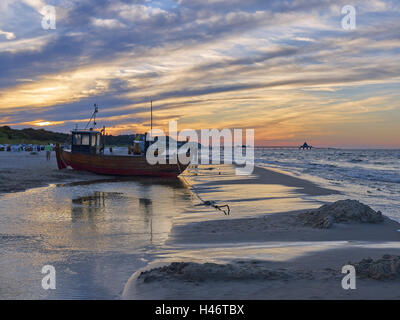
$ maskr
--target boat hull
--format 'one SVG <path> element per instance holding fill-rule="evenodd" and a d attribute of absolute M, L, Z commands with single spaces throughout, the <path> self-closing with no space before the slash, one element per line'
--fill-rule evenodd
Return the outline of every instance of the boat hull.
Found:
<path fill-rule="evenodd" d="M 65 168 L 68 166 L 76 170 L 87 171 L 103 175 L 126 176 L 146 176 L 169 177 L 176 177 L 184 171 L 188 165 L 180 164 L 158 164 L 152 165 L 148 163 L 145 156 L 117 155 L 98 155 L 74 153 L 64 150 L 57 146 L 56 153 L 58 166 L 60 170 Z"/>

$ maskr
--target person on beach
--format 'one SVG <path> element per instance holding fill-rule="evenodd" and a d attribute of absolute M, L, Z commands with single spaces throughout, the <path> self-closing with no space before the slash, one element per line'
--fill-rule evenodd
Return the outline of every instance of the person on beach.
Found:
<path fill-rule="evenodd" d="M 46 157 L 47 161 L 49 161 L 51 157 L 51 154 L 52 148 L 50 144 L 51 143 L 48 143 L 45 148 L 46 153 Z"/>

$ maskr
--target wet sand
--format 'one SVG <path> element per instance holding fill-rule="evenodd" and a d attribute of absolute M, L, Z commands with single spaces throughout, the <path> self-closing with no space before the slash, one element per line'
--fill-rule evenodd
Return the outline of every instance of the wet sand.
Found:
<path fill-rule="evenodd" d="M 358 262 L 367 257 L 377 259 L 386 254 L 400 255 L 400 224 L 385 217 L 383 223 L 348 223 L 336 224 L 330 229 L 319 229 L 303 226 L 298 223 L 297 215 L 305 210 L 293 210 L 289 212 L 269 211 L 268 204 L 279 200 L 283 209 L 285 201 L 294 201 L 291 197 L 285 198 L 280 194 L 267 200 L 268 194 L 263 198 L 252 192 L 251 185 L 256 185 L 258 190 L 270 191 L 267 186 L 272 185 L 283 192 L 300 195 L 325 196 L 334 195 L 341 196 L 338 192 L 322 188 L 310 182 L 277 172 L 257 167 L 252 177 L 235 179 L 225 167 L 203 168 L 200 173 L 196 172 L 187 178 L 193 184 L 204 200 L 210 200 L 218 194 L 220 199 L 236 200 L 232 216 L 210 217 L 205 221 L 176 224 L 167 243 L 170 247 L 168 252 L 159 259 L 133 275 L 125 287 L 123 298 L 128 299 L 399 299 L 398 279 L 386 281 L 357 277 L 357 290 L 344 290 L 340 284 L 344 276 L 341 271 L 344 265 Z M 241 216 L 240 210 L 247 206 L 252 196 L 255 203 L 259 202 L 261 208 L 255 217 Z M 241 194 L 231 195 L 231 185 L 243 186 Z M 277 186 L 292 188 L 287 190 Z M 224 188 L 230 191 L 224 193 Z"/>
<path fill-rule="evenodd" d="M 327 249 L 302 255 L 293 259 L 282 261 L 275 261 L 271 259 L 247 259 L 223 261 L 212 263 L 201 261 L 194 263 L 187 259 L 185 263 L 176 263 L 172 262 L 155 264 L 151 264 L 142 269 L 148 272 L 138 272 L 133 275 L 128 282 L 123 293 L 124 299 L 225 299 L 284 300 L 288 299 L 303 300 L 323 300 L 328 299 L 353 300 L 368 299 L 379 300 L 400 299 L 399 279 L 388 280 L 384 281 L 357 277 L 355 290 L 344 290 L 341 285 L 344 275 L 341 271 L 344 265 L 353 264 L 366 257 L 379 258 L 383 253 L 388 251 L 400 253 L 400 248 L 396 250 L 357 247 L 349 246 L 349 248 L 333 249 Z M 167 270 L 161 267 L 167 265 Z"/>
<path fill-rule="evenodd" d="M 281 172 L 275 169 L 269 169 L 261 167 L 255 167 L 252 175 L 248 178 L 243 178 L 239 180 L 241 184 L 268 185 L 279 185 L 293 188 L 296 192 L 312 196 L 318 196 L 335 194 L 339 194 L 340 192 L 336 190 L 327 189 L 317 185 L 314 183 L 307 180 L 292 176 L 286 173 Z M 211 181 L 203 184 L 203 186 L 222 185 L 235 184 L 239 183 L 237 177 L 231 180 Z M 223 169 L 224 165 L 219 167 Z"/>
<path fill-rule="evenodd" d="M 55 152 L 52 152 L 50 161 L 46 161 L 46 153 L 43 151 L 33 154 L 26 152 L 0 152 L 0 193 L 18 192 L 33 188 L 46 186 L 52 183 L 55 183 L 71 181 L 90 180 L 100 179 L 105 177 L 86 172 L 78 172 L 69 169 L 60 171 L 58 170 L 55 156 Z"/>
<path fill-rule="evenodd" d="M 74 178 L 58 179 L 59 183 L 17 192 L 4 193 L 0 195 L 0 299 L 119 299 L 125 284 L 133 272 L 153 261 L 153 255 L 162 249 L 165 241 L 168 237 L 175 216 L 180 215 L 191 204 L 190 191 L 178 180 L 147 178 L 125 179 L 115 179 L 103 176 L 88 181 L 87 175 L 76 172 L 71 172 Z M 44 265 L 52 265 L 57 270 L 57 290 L 44 290 L 41 285 L 43 276 L 41 270 Z M 41 183 L 53 181 L 42 179 Z"/>
<path fill-rule="evenodd" d="M 400 224 L 385 217 L 385 222 L 378 224 L 361 223 L 341 224 L 335 224 L 331 229 L 320 229 L 302 226 L 297 223 L 296 215 L 304 211 L 289 212 L 270 214 L 255 218 L 231 219 L 227 219 L 215 221 L 193 222 L 185 225 L 176 226 L 173 231 L 173 236 L 169 242 L 172 245 L 183 243 L 187 244 L 216 243 L 251 242 L 304 241 L 375 241 L 379 242 L 386 241 L 400 241 Z"/>

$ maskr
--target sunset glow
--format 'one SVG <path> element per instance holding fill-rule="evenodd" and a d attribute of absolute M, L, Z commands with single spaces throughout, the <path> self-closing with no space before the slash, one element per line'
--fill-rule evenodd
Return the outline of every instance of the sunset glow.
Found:
<path fill-rule="evenodd" d="M 400 8 L 398 2 L 386 0 L 354 1 L 358 22 L 355 30 L 343 30 L 341 8 L 347 1 L 321 1 L 314 5 L 307 1 L 233 1 L 232 7 L 224 5 L 219 1 L 202 1 L 192 0 L 159 2 L 149 1 L 105 1 L 102 5 L 90 0 L 80 2 L 52 1 L 59 13 L 56 30 L 42 30 L 39 8 L 45 1 L 23 1 L 14 3 L 7 1 L 1 5 L 0 42 L 0 59 L 3 77 L 0 82 L 0 124 L 22 128 L 29 122 L 36 126 L 52 126 L 52 130 L 67 132 L 77 124 L 90 118 L 94 102 L 100 106 L 99 125 L 106 125 L 111 134 L 144 132 L 150 128 L 149 114 L 150 98 L 154 101 L 154 125 L 166 129 L 169 120 L 178 120 L 181 129 L 224 128 L 255 128 L 257 145 L 297 145 L 307 139 L 317 146 L 368 147 L 400 147 L 398 126 L 400 119 L 400 42 L 398 38 Z M 47 120 L 36 123 L 38 117 Z"/>
<path fill-rule="evenodd" d="M 45 121 L 46 122 L 41 122 L 35 123 L 35 125 L 40 126 L 47 126 L 51 125 L 51 122 Z"/>

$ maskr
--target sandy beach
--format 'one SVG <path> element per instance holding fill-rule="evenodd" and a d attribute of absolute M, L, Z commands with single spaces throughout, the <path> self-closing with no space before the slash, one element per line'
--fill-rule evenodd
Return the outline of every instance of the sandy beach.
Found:
<path fill-rule="evenodd" d="M 118 298 L 129 299 L 400 299 L 398 287 L 400 275 L 396 258 L 400 255 L 400 224 L 383 215 L 379 223 L 355 221 L 335 222 L 325 228 L 312 227 L 304 223 L 300 218 L 302 214 L 315 211 L 324 204 L 346 199 L 346 195 L 320 186 L 314 183 L 286 173 L 257 167 L 252 176 L 235 176 L 233 166 L 212 165 L 189 169 L 180 179 L 181 186 L 172 188 L 171 201 L 179 188 L 191 188 L 192 192 L 191 201 L 187 198 L 185 189 L 182 194 L 182 210 L 178 213 L 171 209 L 160 225 L 162 232 L 157 231 L 157 220 L 151 224 L 151 242 L 159 233 L 158 248 L 149 255 L 143 256 L 147 251 L 141 248 L 140 263 L 119 264 L 121 272 Z M 1 152 L 0 157 L 0 191 L 4 195 L 53 184 L 61 186 L 83 186 L 88 181 L 99 181 L 103 189 L 107 186 L 107 177 L 70 170 L 58 171 L 54 157 L 47 163 L 44 154 L 14 153 Z M 96 205 L 82 211 L 81 206 L 91 206 L 91 195 L 72 200 L 73 228 L 83 228 L 87 222 L 91 234 L 100 239 L 95 241 L 81 231 L 65 236 L 67 241 L 74 244 L 71 248 L 84 252 L 91 242 L 96 248 L 96 256 L 110 256 L 112 251 L 104 251 L 106 238 L 101 232 L 103 220 L 107 219 L 108 205 L 112 205 L 112 211 L 119 205 L 126 205 L 125 217 L 134 218 L 135 212 L 130 210 L 137 200 L 145 215 L 152 214 L 163 207 L 150 207 L 151 200 L 131 198 L 124 193 L 132 187 L 127 183 L 122 190 L 117 183 L 112 192 L 101 192 L 103 205 L 99 207 L 98 199 L 93 200 Z M 70 217 L 64 213 L 54 221 L 46 221 L 49 214 L 40 215 L 38 211 L 35 219 L 41 220 L 37 230 L 47 247 L 57 250 L 65 246 L 65 242 L 51 234 L 47 241 L 42 228 L 50 228 L 62 235 L 63 228 L 69 228 Z M 340 284 L 344 276 L 341 271 L 343 266 L 349 264 L 357 267 L 357 289 L 345 291 Z M 200 199 L 221 205 L 228 204 L 231 211 L 229 215 L 203 204 Z M 134 233 L 121 242 L 120 249 L 133 241 Z M 11 236 L 3 233 L 1 239 L 8 246 Z M 111 271 L 101 276 L 111 283 L 113 275 Z M 100 210 L 102 219 L 91 215 Z M 110 220 L 108 230 L 112 229 L 115 220 Z M 63 268 L 77 272 L 72 265 Z M 152 182 L 141 182 L 147 189 Z M 125 248 L 128 254 L 138 254 L 130 251 L 134 249 Z M 4 197 L 5 204 L 13 198 Z M 109 246 L 119 246 L 110 240 Z M 61 206 L 57 205 L 58 211 L 64 212 Z M 118 258 L 126 263 L 130 259 Z M 145 216 L 146 228 L 150 225 Z M 78 259 L 74 256 L 65 260 Z"/>
<path fill-rule="evenodd" d="M 32 153 L 28 152 L 0 152 L 0 194 L 5 193 L 23 191 L 31 188 L 42 187 L 52 183 L 61 183 L 71 181 L 89 180 L 104 179 L 104 177 L 86 172 L 76 172 L 72 170 L 58 170 L 54 151 L 52 153 L 50 161 L 46 161 L 46 155 L 44 151 Z"/>
<path fill-rule="evenodd" d="M 378 260 L 388 254 L 397 258 L 400 254 L 400 224 L 384 216 L 381 223 L 363 223 L 359 222 L 335 223 L 328 229 L 313 228 L 299 223 L 298 216 L 308 210 L 295 210 L 288 212 L 273 212 L 249 218 L 236 218 L 235 203 L 240 211 L 239 202 L 258 201 L 266 210 L 265 201 L 273 203 L 274 199 L 265 200 L 245 192 L 247 185 L 257 185 L 258 190 L 265 190 L 268 185 L 291 187 L 291 194 L 318 196 L 339 195 L 337 191 L 323 188 L 305 180 L 273 170 L 257 167 L 252 177 L 246 178 L 234 179 L 229 168 L 216 167 L 212 169 L 203 167 L 203 172 L 221 171 L 212 178 L 205 179 L 196 175 L 190 177 L 191 181 L 204 199 L 214 194 L 201 191 L 218 187 L 218 193 L 227 186 L 233 184 L 245 186 L 242 193 L 233 205 L 231 216 L 225 216 L 219 219 L 175 225 L 168 243 L 170 252 L 157 261 L 134 274 L 125 287 L 123 295 L 124 299 L 399 299 L 398 282 L 400 278 L 400 265 L 395 261 L 395 275 L 390 274 L 391 262 Z M 340 284 L 344 276 L 341 272 L 343 266 L 349 264 L 356 265 L 365 258 L 373 258 L 371 268 L 379 274 L 357 275 L 357 290 L 344 290 Z M 288 200 L 283 197 L 278 197 L 282 203 Z M 232 205 L 232 199 L 225 201 Z"/>

